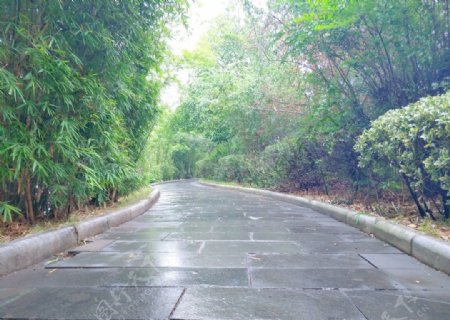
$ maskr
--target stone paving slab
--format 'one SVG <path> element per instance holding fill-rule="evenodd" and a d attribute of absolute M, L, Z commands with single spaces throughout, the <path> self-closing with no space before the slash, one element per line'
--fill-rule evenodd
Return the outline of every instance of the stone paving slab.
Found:
<path fill-rule="evenodd" d="M 312 210 L 266 197 L 201 186 L 193 181 L 159 185 L 161 197 L 158 203 L 143 215 L 92 239 L 91 243 L 76 249 L 76 256 L 60 256 L 48 263 L 43 263 L 0 279 L 0 317 L 55 319 L 160 319 L 207 320 L 230 319 L 318 319 L 331 320 L 354 319 L 383 319 L 396 320 L 447 319 L 449 314 L 447 307 L 450 300 L 450 277 L 425 266 L 394 248 L 357 230 Z M 397 297 L 411 295 L 413 291 L 418 308 L 410 314 L 394 313 Z M 426 307 L 427 317 L 416 313 Z"/>
<path fill-rule="evenodd" d="M 89 252 L 96 252 L 100 251 L 107 246 L 113 242 L 113 240 L 104 240 L 98 239 L 98 240 L 87 242 L 84 244 L 69 250 L 70 253 Z"/>
<path fill-rule="evenodd" d="M 262 221 L 280 221 L 297 220 L 301 220 L 299 219 L 306 221 L 310 220 L 315 221 L 314 217 L 300 213 L 279 213 L 275 212 L 265 213 L 257 212 L 253 214 L 249 214 L 247 213 L 243 216 L 249 219 L 247 220 L 253 220 L 253 221 L 257 220 Z"/>
<path fill-rule="evenodd" d="M 328 243 L 332 243 L 342 241 L 334 234 L 310 233 L 311 232 L 305 233 L 277 232 L 276 233 L 272 232 L 267 232 L 263 233 L 259 232 L 254 232 L 252 235 L 252 240 L 257 241 L 275 241 L 273 242 L 282 241 L 295 241 L 299 242 L 312 241 L 322 241 L 326 240 Z"/>
<path fill-rule="evenodd" d="M 166 232 L 156 232 L 152 233 L 138 232 L 110 232 L 102 234 L 98 237 L 102 239 L 115 240 L 132 240 L 153 241 L 157 241 L 162 240 L 167 237 L 170 233 Z"/>
<path fill-rule="evenodd" d="M 367 242 L 378 243 L 385 247 L 388 247 L 385 243 L 378 239 L 372 236 L 368 236 L 367 234 L 360 232 L 358 233 L 350 233 L 336 234 L 337 237 L 341 240 L 345 242 Z"/>
<path fill-rule="evenodd" d="M 224 219 L 213 219 L 209 220 L 200 220 L 192 221 L 188 220 L 183 222 L 182 226 L 201 226 L 208 225 L 214 227 L 212 228 L 218 227 L 222 227 L 226 226 L 226 228 L 223 232 L 227 232 L 234 231 L 234 228 L 246 227 L 249 226 L 250 221 L 242 219 L 238 220 L 239 219 L 222 220 Z M 239 229 L 235 231 L 239 232 Z M 282 227 L 283 227 L 281 223 L 280 225 Z"/>
<path fill-rule="evenodd" d="M 147 223 L 152 223 L 171 222 L 177 222 L 182 221 L 187 219 L 187 215 L 177 216 L 170 215 L 170 213 L 169 211 L 167 216 L 153 217 L 142 218 L 141 221 L 143 221 Z"/>
<path fill-rule="evenodd" d="M 179 232 L 175 232 L 167 236 L 164 240 L 167 241 L 178 241 L 183 240 L 181 241 L 192 240 L 228 240 L 232 241 L 241 240 L 251 240 L 248 232 L 228 232 L 216 233 L 218 232 L 210 233 L 202 233 L 194 232 L 196 233 Z"/>
<path fill-rule="evenodd" d="M 111 232 L 115 232 L 117 230 L 125 230 L 128 228 L 143 228 L 144 226 L 158 228 L 176 228 L 182 225 L 182 222 L 174 221 L 176 222 L 154 222 L 150 224 L 144 224 L 145 220 L 140 219 L 143 217 L 146 217 L 151 214 L 152 211 L 149 211 L 147 215 L 140 216 L 131 221 L 127 222 L 119 227 L 117 228 L 113 228 L 112 227 Z"/>
<path fill-rule="evenodd" d="M 128 286 L 151 287 L 165 287 L 169 286 L 178 287 L 209 286 L 228 287 L 248 287 L 248 274 L 246 268 L 238 268 L 234 269 L 228 268 L 224 269 L 216 268 L 143 268 L 139 269 L 123 269 L 114 274 L 105 285 L 110 286 Z"/>
<path fill-rule="evenodd" d="M 154 252 L 148 253 L 130 252 L 126 253 L 116 252 L 101 252 L 97 253 L 88 252 L 81 253 L 72 258 L 61 260 L 47 265 L 46 268 L 54 269 L 59 268 L 140 268 L 163 267 L 183 267 L 190 268 L 194 267 L 217 268 L 240 268 L 246 266 L 246 255 L 230 255 L 224 256 L 214 255 L 203 255 L 184 253 L 185 254 L 175 253 Z"/>
<path fill-rule="evenodd" d="M 405 254 L 361 254 L 362 257 L 377 268 L 382 269 L 407 269 L 424 270 L 429 268 L 412 257 Z"/>
<path fill-rule="evenodd" d="M 221 233 L 226 232 L 230 232 L 231 230 L 234 232 L 242 232 L 246 233 L 251 232 L 289 232 L 288 228 L 284 224 L 274 225 L 261 226 L 259 225 L 248 225 L 247 223 L 244 225 L 234 226 L 231 228 L 230 226 L 220 225 L 214 226 L 211 232 Z"/>
<path fill-rule="evenodd" d="M 34 288 L 1 288 L 0 291 L 0 309 L 1 311 L 3 305 L 4 305 L 10 301 L 13 301 L 18 297 L 27 293 L 34 291 Z"/>
<path fill-rule="evenodd" d="M 354 254 L 317 254 L 313 255 L 303 254 L 256 254 L 248 256 L 249 266 L 252 268 L 271 268 L 286 269 L 330 269 L 334 268 L 341 269 L 373 269 L 375 268 L 359 256 Z"/>
<path fill-rule="evenodd" d="M 29 268 L 9 275 L 1 279 L 0 284 L 0 288 L 33 288 L 56 287 L 98 287 L 103 285 L 108 282 L 112 274 L 113 274 L 120 269 L 88 269 L 88 273 L 86 269 L 45 269 L 45 264 L 41 264 L 36 267 Z"/>
<path fill-rule="evenodd" d="M 23 288 L 79 287 L 172 287 L 205 286 L 240 287 L 248 287 L 249 283 L 247 268 L 190 268 L 178 267 L 158 268 L 154 267 L 150 268 L 89 268 L 67 269 L 63 268 L 51 269 L 46 269 L 43 265 L 38 268 L 30 268 L 21 272 L 9 275 L 0 281 L 0 289 Z"/>
<path fill-rule="evenodd" d="M 412 269 L 407 269 L 407 270 L 399 268 L 395 269 L 382 269 L 381 271 L 386 274 L 400 284 L 407 290 L 445 290 L 450 294 L 450 277 L 447 275 L 425 266 L 422 266 L 426 268 Z"/>
<path fill-rule="evenodd" d="M 319 221 L 321 222 L 319 222 L 321 226 L 332 227 L 341 227 L 343 224 L 340 222 L 334 219 L 329 217 L 329 220 L 324 220 L 326 221 L 320 220 Z M 364 233 L 359 231 L 359 229 L 353 228 L 354 231 L 359 233 L 360 234 L 367 236 L 368 235 Z M 348 224 L 347 227 L 349 227 Z"/>
<path fill-rule="evenodd" d="M 376 269 L 255 269 L 250 272 L 250 277 L 253 288 L 281 288 L 304 289 L 336 289 L 340 288 L 355 289 L 370 289 L 377 290 L 384 289 L 389 290 L 394 289 L 398 289 L 402 287 L 386 274 Z"/>
<path fill-rule="evenodd" d="M 170 233 L 175 232 L 198 232 L 200 233 L 205 232 L 203 233 L 213 232 L 213 228 L 211 225 L 199 226 L 189 226 L 191 225 L 183 226 L 181 225 L 177 227 L 157 227 L 141 228 L 134 230 L 129 231 L 131 232 L 148 233 L 155 232 L 159 232 L 163 233 L 166 232 Z"/>
<path fill-rule="evenodd" d="M 167 319 L 174 308 L 183 290 L 179 288 L 85 288 L 81 290 L 77 288 L 40 288 L 17 296 L 6 305 L 0 299 L 0 318 L 5 319 L 125 319 Z"/>
<path fill-rule="evenodd" d="M 365 254 L 369 253 L 373 253 L 400 254 L 401 251 L 380 241 L 366 241 L 364 240 L 330 242 L 326 240 L 317 240 L 313 241 L 308 241 L 300 242 L 300 244 L 304 250 L 312 254 L 331 254 L 360 253 Z"/>
<path fill-rule="evenodd" d="M 346 293 L 352 301 L 364 315 L 368 320 L 391 319 L 402 319 L 406 320 L 413 319 L 428 320 L 449 319 L 450 313 L 450 297 L 449 293 L 437 292 L 433 294 L 440 297 L 445 294 L 449 299 L 444 302 L 442 298 L 435 299 L 432 293 L 400 292 L 378 291 L 351 291 Z"/>
<path fill-rule="evenodd" d="M 362 320 L 366 319 L 349 301 L 340 291 L 323 291 L 319 290 L 301 291 L 266 289 L 257 290 L 247 289 L 205 288 L 188 288 L 180 303 L 173 314 L 172 319 L 194 320 L 201 319 L 228 320 L 280 319 L 299 320 L 330 320 L 335 319 Z"/>
<path fill-rule="evenodd" d="M 202 249 L 202 254 L 209 255 L 233 255 L 240 254 L 244 255 L 248 253 L 300 253 L 301 249 L 299 245 L 293 242 L 267 242 L 245 241 L 206 241 L 204 246 Z"/>
<path fill-rule="evenodd" d="M 82 252 L 73 257 L 65 258 L 48 264 L 44 267 L 48 269 L 69 268 L 110 268 L 143 267 L 150 267 L 152 266 L 144 263 L 144 256 L 137 252 L 118 253 L 116 252 Z"/>
<path fill-rule="evenodd" d="M 185 241 L 181 242 L 169 241 L 122 241 L 118 240 L 113 242 L 109 245 L 104 247 L 102 251 L 105 252 L 130 252 L 134 251 L 143 252 L 147 253 L 148 252 L 185 253 L 198 253 L 203 244 L 203 241 Z"/>
<path fill-rule="evenodd" d="M 322 226 L 318 225 L 320 226 L 306 226 L 288 227 L 289 231 L 299 234 L 308 233 L 334 234 L 353 233 L 360 233 L 360 231 L 352 227 L 344 225 L 336 226 Z"/>
<path fill-rule="evenodd" d="M 312 218 L 307 218 L 287 219 L 289 220 L 277 218 L 279 219 L 251 220 L 250 218 L 246 223 L 249 227 L 261 228 L 266 227 L 273 229 L 269 232 L 289 232 L 289 227 L 300 227 L 304 226 L 309 227 L 321 226 L 323 221 L 330 221 L 327 219 L 333 219 L 328 217 L 327 216 L 326 220 L 322 219 Z"/>

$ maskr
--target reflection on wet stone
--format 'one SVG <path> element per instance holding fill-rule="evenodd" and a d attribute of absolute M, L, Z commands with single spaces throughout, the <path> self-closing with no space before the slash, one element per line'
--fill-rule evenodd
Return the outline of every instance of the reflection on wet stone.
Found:
<path fill-rule="evenodd" d="M 450 312 L 450 281 L 448 276 L 427 267 L 396 249 L 351 227 L 308 209 L 266 197 L 202 186 L 195 182 L 187 181 L 160 185 L 161 197 L 154 207 L 143 215 L 92 239 L 87 245 L 74 248 L 75 256 L 63 258 L 0 278 L 0 318 L 43 319 L 192 319 L 308 319 L 397 320 L 448 319 Z"/>

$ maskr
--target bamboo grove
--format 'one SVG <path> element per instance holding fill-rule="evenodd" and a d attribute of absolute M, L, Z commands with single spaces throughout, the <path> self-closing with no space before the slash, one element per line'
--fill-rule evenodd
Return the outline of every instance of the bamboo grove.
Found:
<path fill-rule="evenodd" d="M 126 1 L 102 0 L 6 0 L 0 2 L 0 213 L 6 222 L 21 214 L 32 224 L 38 216 L 64 217 L 74 210 L 88 204 L 100 205 L 109 201 L 116 201 L 118 196 L 134 190 L 143 183 L 136 167 L 158 110 L 156 101 L 161 85 L 160 65 L 165 52 L 165 40 L 169 33 L 168 23 L 181 18 L 186 6 L 183 0 L 130 0 Z"/>

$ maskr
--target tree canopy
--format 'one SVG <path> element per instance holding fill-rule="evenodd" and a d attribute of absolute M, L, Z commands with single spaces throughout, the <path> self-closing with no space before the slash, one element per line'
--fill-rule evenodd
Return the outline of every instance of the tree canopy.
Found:
<path fill-rule="evenodd" d="M 253 6 L 251 1 L 244 1 L 245 16 L 230 13 L 217 19 L 216 24 L 193 51 L 185 52 L 178 66 L 190 70 L 191 80 L 187 85 L 180 105 L 173 114 L 167 114 L 166 128 L 158 137 L 164 136 L 166 164 L 173 168 L 168 178 L 200 177 L 242 182 L 264 187 L 288 187 L 298 189 L 320 189 L 327 193 L 343 185 L 354 193 L 364 190 L 375 197 L 384 190 L 398 191 L 404 183 L 420 203 L 418 209 L 439 207 L 438 212 L 445 213 L 448 189 L 444 183 L 434 192 L 422 192 L 421 179 L 408 173 L 409 179 L 405 180 L 402 171 L 389 157 L 375 156 L 375 146 L 381 143 L 382 138 L 369 145 L 363 142 L 355 149 L 355 143 L 360 135 L 371 126 L 372 122 L 390 110 L 404 108 L 423 97 L 441 95 L 449 89 L 450 71 L 450 33 L 448 1 L 422 1 L 284 0 L 268 0 L 268 10 L 263 10 Z M 431 167 L 430 154 L 445 154 L 442 159 L 449 159 L 443 146 L 448 142 L 448 133 L 443 129 L 444 140 L 430 142 L 413 150 L 406 149 L 404 153 L 419 155 L 412 171 Z M 394 119 L 391 112 L 373 126 L 408 127 L 430 105 L 422 103 L 423 108 L 412 107 Z M 434 181 L 448 180 L 448 161 L 439 159 L 440 172 L 431 170 L 428 178 Z M 447 123 L 446 104 L 427 120 Z M 180 163 L 180 150 L 188 150 L 192 157 Z M 438 135 L 425 129 L 420 133 L 437 140 Z M 369 130 L 361 141 L 375 139 L 374 132 Z M 386 142 L 398 138 L 399 131 L 385 136 Z M 374 161 L 379 169 L 363 164 Z M 192 143 L 189 139 L 202 140 L 201 144 Z M 431 123 L 426 127 L 435 130 Z"/>

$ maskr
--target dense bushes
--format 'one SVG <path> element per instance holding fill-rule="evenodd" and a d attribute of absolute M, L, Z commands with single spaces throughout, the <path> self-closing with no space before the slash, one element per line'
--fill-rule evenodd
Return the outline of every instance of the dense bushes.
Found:
<path fill-rule="evenodd" d="M 263 187 L 271 187 L 278 186 L 289 180 L 290 166 L 295 156 L 295 145 L 291 139 L 284 139 L 266 147 L 262 153 L 256 157 L 254 161 L 255 163 L 254 167 L 252 171 L 251 183 Z"/>
<path fill-rule="evenodd" d="M 250 162 L 246 160 L 244 155 L 229 155 L 219 159 L 218 164 L 215 171 L 215 177 L 220 180 L 229 181 L 234 181 L 241 182 L 248 181 L 249 174 L 252 166 Z"/>
<path fill-rule="evenodd" d="M 373 168 L 377 173 L 382 174 L 386 171 L 385 167 L 389 165 L 398 172 L 408 187 L 422 217 L 436 209 L 448 219 L 450 214 L 450 92 L 440 96 L 424 98 L 417 102 L 401 109 L 389 111 L 372 123 L 371 128 L 365 131 L 359 139 L 355 147 L 357 151 L 361 153 L 360 160 L 360 166 Z M 441 196 L 440 206 L 436 206 L 436 203 L 430 204 L 435 196 Z"/>

